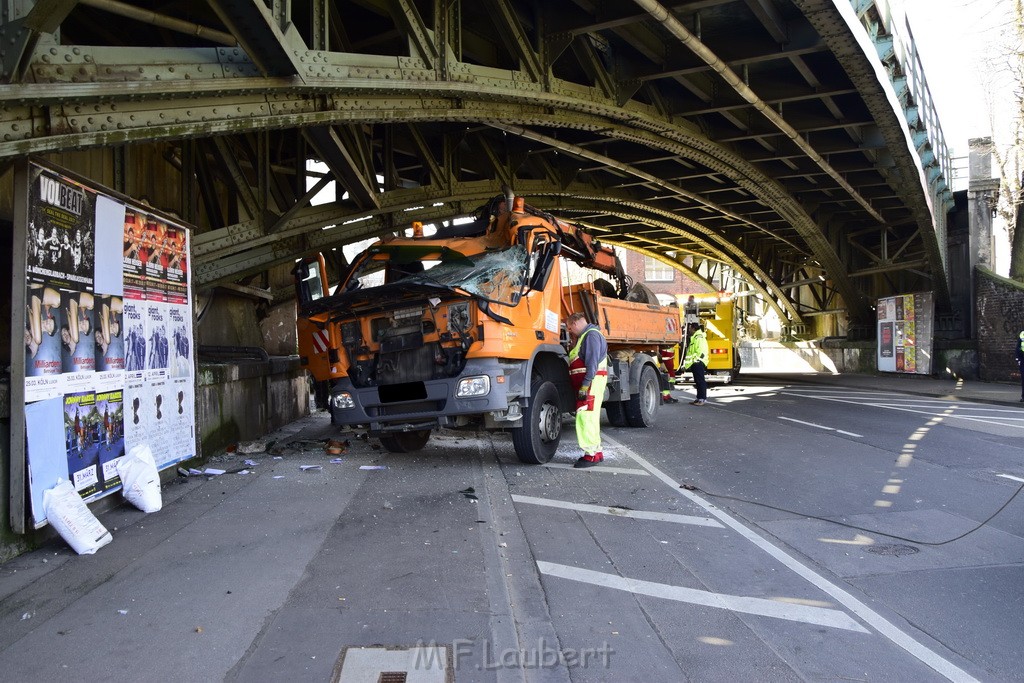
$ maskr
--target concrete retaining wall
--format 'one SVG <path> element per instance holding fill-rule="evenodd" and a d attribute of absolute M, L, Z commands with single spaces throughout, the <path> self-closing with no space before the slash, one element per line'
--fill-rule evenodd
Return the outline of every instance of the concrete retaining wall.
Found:
<path fill-rule="evenodd" d="M 787 373 L 816 372 L 873 374 L 877 372 L 876 351 L 876 342 L 853 342 L 838 340 L 795 342 L 746 341 L 740 342 L 740 353 L 743 370 L 755 372 L 774 372 Z M 968 342 L 953 343 L 937 340 L 935 345 L 932 377 L 978 379 L 979 354 L 974 345 Z"/>
<path fill-rule="evenodd" d="M 201 363 L 196 390 L 197 418 L 200 429 L 202 455 L 208 456 L 232 443 L 255 439 L 309 413 L 309 386 L 305 371 L 300 366 L 298 356 L 273 357 L 268 361 L 242 361 L 235 363 Z"/>

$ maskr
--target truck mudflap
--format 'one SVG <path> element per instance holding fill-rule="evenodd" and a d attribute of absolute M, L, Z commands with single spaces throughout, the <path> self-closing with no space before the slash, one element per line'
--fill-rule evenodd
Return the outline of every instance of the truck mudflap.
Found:
<path fill-rule="evenodd" d="M 506 372 L 496 359 L 469 359 L 462 373 L 454 377 L 391 385 L 355 387 L 347 377 L 338 380 L 332 385 L 329 403 L 333 423 L 340 426 L 365 425 L 372 432 L 381 433 L 428 429 L 450 425 L 455 417 L 463 415 L 478 415 L 509 410 Z"/>

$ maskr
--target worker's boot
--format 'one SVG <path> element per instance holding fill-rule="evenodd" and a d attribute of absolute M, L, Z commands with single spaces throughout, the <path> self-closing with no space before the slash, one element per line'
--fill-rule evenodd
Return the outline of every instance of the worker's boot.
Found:
<path fill-rule="evenodd" d="M 665 404 L 679 403 L 679 400 L 672 396 L 668 392 L 662 393 L 662 402 Z"/>
<path fill-rule="evenodd" d="M 592 455 L 586 454 L 578 459 L 574 464 L 574 468 L 587 468 L 595 466 L 603 461 L 603 453 L 599 451 Z"/>

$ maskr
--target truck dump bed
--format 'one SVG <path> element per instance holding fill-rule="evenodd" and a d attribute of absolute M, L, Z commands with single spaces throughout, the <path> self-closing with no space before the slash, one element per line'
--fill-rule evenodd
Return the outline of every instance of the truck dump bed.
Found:
<path fill-rule="evenodd" d="M 678 308 L 623 300 L 598 294 L 590 283 L 563 288 L 563 319 L 574 312 L 583 310 L 591 320 L 596 320 L 612 351 L 618 346 L 647 346 L 651 347 L 670 346 L 680 343 L 681 337 Z"/>

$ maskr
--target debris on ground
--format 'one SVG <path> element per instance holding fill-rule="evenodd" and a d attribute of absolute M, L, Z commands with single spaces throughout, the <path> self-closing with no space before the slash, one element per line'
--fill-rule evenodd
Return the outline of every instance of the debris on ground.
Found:
<path fill-rule="evenodd" d="M 208 467 L 201 473 L 210 476 L 217 476 L 225 474 L 227 470 L 216 468 L 212 468 Z"/>
<path fill-rule="evenodd" d="M 324 447 L 325 452 L 331 455 L 339 455 L 346 452 L 350 443 L 346 440 L 344 441 L 329 439 L 326 443 Z"/>
<path fill-rule="evenodd" d="M 303 471 L 318 471 L 322 470 L 322 465 L 300 465 L 300 469 Z"/>
<path fill-rule="evenodd" d="M 384 465 L 364 465 L 359 467 L 360 470 L 385 470 L 389 468 Z"/>
<path fill-rule="evenodd" d="M 469 488 L 459 491 L 465 498 L 472 500 L 478 500 L 478 496 L 475 495 L 475 489 L 472 487 L 467 487 Z"/>
<path fill-rule="evenodd" d="M 255 441 L 242 442 L 237 445 L 237 452 L 248 454 L 266 452 L 266 451 L 270 444 L 265 440 L 253 440 Z"/>
<path fill-rule="evenodd" d="M 258 466 L 259 463 L 256 461 L 251 459 L 247 459 L 245 460 L 244 460 L 243 464 L 250 467 L 254 467 Z"/>

